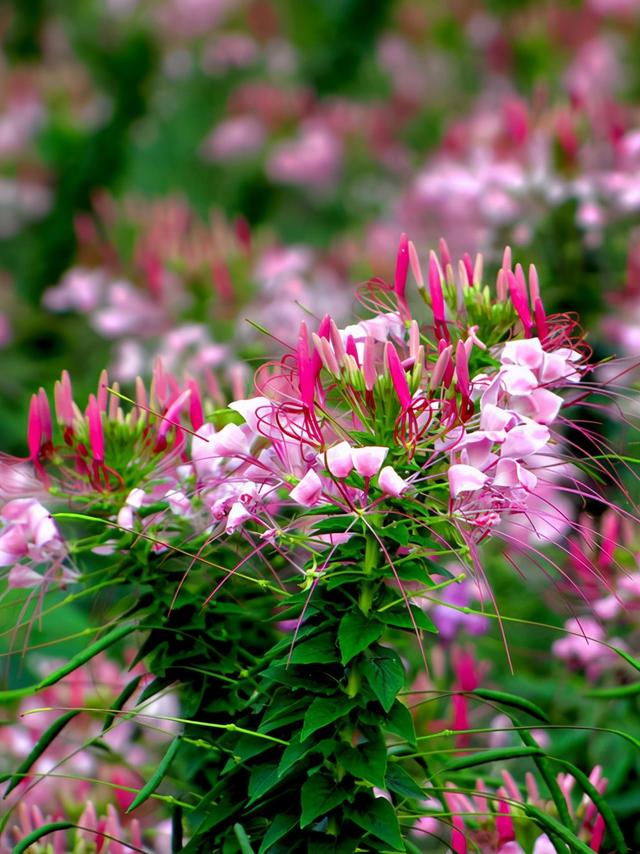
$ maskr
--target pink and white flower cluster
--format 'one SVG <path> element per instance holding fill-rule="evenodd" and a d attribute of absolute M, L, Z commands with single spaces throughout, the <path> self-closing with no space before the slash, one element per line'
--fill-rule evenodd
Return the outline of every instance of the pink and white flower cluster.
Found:
<path fill-rule="evenodd" d="M 472 382 L 472 396 L 479 401 L 479 416 L 448 435 L 441 447 L 450 452 L 452 464 L 448 472 L 453 511 L 476 529 L 477 535 L 481 536 L 500 522 L 504 511 L 527 514 L 530 496 L 535 495 L 539 481 L 548 480 L 548 456 L 554 441 L 552 429 L 564 400 L 551 388 L 581 381 L 580 353 L 564 347 L 548 352 L 537 337 L 506 343 L 498 355 L 499 368 L 495 374 L 477 376 Z M 535 510 L 532 523 L 535 529 L 535 516 L 543 517 L 553 512 L 553 508 Z"/>
<path fill-rule="evenodd" d="M 0 567 L 9 567 L 8 576 L 8 586 L 28 588 L 40 586 L 44 582 L 56 581 L 60 583 L 69 582 L 77 576 L 67 563 L 67 550 L 57 526 L 48 510 L 36 498 L 15 498 L 5 503 L 0 510 Z"/>

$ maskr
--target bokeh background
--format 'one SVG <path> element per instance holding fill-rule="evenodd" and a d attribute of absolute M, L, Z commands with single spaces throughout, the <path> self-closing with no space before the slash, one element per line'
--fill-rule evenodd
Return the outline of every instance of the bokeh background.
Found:
<path fill-rule="evenodd" d="M 268 340 L 244 321 L 247 317 L 286 338 L 304 313 L 347 315 L 356 283 L 391 270 L 400 231 L 406 231 L 423 252 L 444 236 L 455 256 L 483 250 L 489 271 L 508 242 L 521 262 L 535 261 L 550 309 L 579 311 L 597 347 L 617 352 L 637 344 L 639 252 L 633 231 L 640 207 L 640 14 L 636 0 L 532 1 L 520 0 L 421 0 L 307 0 L 63 0 L 4 3 L 0 8 L 0 360 L 0 417 L 4 450 L 23 453 L 25 415 L 30 393 L 72 365 L 77 385 L 92 385 L 103 366 L 124 384 L 149 371 L 156 353 L 193 372 L 225 369 L 222 383 L 232 383 L 235 357 L 255 357 L 269 349 Z"/>

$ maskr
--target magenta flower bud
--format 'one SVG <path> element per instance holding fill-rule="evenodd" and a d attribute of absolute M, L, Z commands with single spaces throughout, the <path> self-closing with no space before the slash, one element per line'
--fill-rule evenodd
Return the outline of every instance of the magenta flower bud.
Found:
<path fill-rule="evenodd" d="M 525 292 L 523 294 L 521 284 L 513 273 L 507 271 L 507 279 L 511 300 L 516 311 L 523 325 L 527 337 L 529 337 L 532 329 L 532 320 L 525 288 Z"/>
<path fill-rule="evenodd" d="M 506 843 L 513 841 L 515 838 L 515 833 L 512 819 L 511 818 L 508 805 L 501 799 L 498 803 L 498 809 L 495 820 L 496 829 L 498 833 L 498 843 L 501 847 Z M 501 788 L 497 794 L 507 794 Z"/>
<path fill-rule="evenodd" d="M 369 335 L 365 341 L 363 359 L 363 372 L 366 391 L 372 391 L 375 385 L 377 378 L 377 374 L 375 366 L 375 339 Z"/>
<path fill-rule="evenodd" d="M 92 393 L 89 397 L 89 401 L 86 412 L 88 427 L 89 442 L 93 456 L 96 462 L 104 462 L 104 437 L 102 419 L 102 414 L 95 396 Z"/>
<path fill-rule="evenodd" d="M 339 365 L 342 365 L 345 353 L 344 347 L 340 333 L 334 321 L 331 318 L 330 323 L 330 339 L 332 347 Z"/>
<path fill-rule="evenodd" d="M 409 351 L 411 358 L 415 360 L 417 358 L 420 347 L 420 330 L 417 322 L 414 318 L 411 323 L 409 330 Z"/>
<path fill-rule="evenodd" d="M 191 393 L 189 401 L 189 414 L 192 427 L 195 431 L 199 430 L 204 422 L 204 415 L 202 401 L 198 385 L 194 379 L 188 379 L 188 387 Z"/>
<path fill-rule="evenodd" d="M 502 268 L 505 272 L 505 273 L 511 270 L 512 264 L 512 252 L 510 246 L 505 246 L 503 253 Z"/>
<path fill-rule="evenodd" d="M 319 458 L 325 458 L 326 466 L 329 472 L 335 477 L 341 479 L 346 478 L 351 472 L 354 466 L 352 456 L 352 449 L 348 442 L 344 441 L 326 450 L 325 454 L 320 454 Z"/>
<path fill-rule="evenodd" d="M 447 267 L 451 265 L 452 261 L 450 252 L 446 241 L 444 238 L 440 238 L 439 243 L 440 260 L 442 269 L 446 270 Z"/>
<path fill-rule="evenodd" d="M 97 393 L 97 404 L 100 412 L 106 412 L 107 407 L 108 387 L 109 383 L 107 369 L 103 369 L 99 377 Z"/>
<path fill-rule="evenodd" d="M 38 457 L 41 445 L 42 427 L 40 417 L 40 408 L 37 395 L 33 394 L 31 399 L 28 416 L 27 435 L 27 441 L 29 452 L 29 459 L 34 460 Z"/>
<path fill-rule="evenodd" d="M 465 269 L 466 273 L 467 282 L 471 287 L 474 283 L 474 267 L 471 258 L 469 254 L 465 252 L 463 256 L 462 263 Z"/>
<path fill-rule="evenodd" d="M 337 361 L 328 339 L 319 337 L 313 332 L 312 339 L 315 346 L 314 357 L 317 354 L 323 367 L 335 377 L 339 377 L 341 372 Z"/>
<path fill-rule="evenodd" d="M 310 409 L 313 408 L 314 402 L 315 380 L 316 375 L 313 372 L 313 368 L 309 354 L 308 335 L 306 326 L 303 320 L 300 325 L 297 350 L 298 376 L 299 388 L 302 402 Z"/>
<path fill-rule="evenodd" d="M 536 324 L 536 328 L 540 341 L 544 342 L 548 335 L 549 330 L 546 316 L 543 305 L 540 298 L 537 298 L 534 304 L 534 312 Z"/>
<path fill-rule="evenodd" d="M 447 345 L 442 349 L 434 366 L 430 380 L 430 389 L 432 390 L 438 387 L 445 378 L 445 376 L 449 370 L 453 371 L 452 356 L 452 345 Z M 450 378 L 448 382 L 444 382 L 445 387 L 448 388 L 450 383 Z"/>
<path fill-rule="evenodd" d="M 54 400 L 57 422 L 66 427 L 72 427 L 74 418 L 73 402 L 71 381 L 68 372 L 64 369 L 60 381 L 56 381 L 54 388 Z"/>
<path fill-rule="evenodd" d="M 457 383 L 460 391 L 465 397 L 469 397 L 470 391 L 470 383 L 468 365 L 468 357 L 466 348 L 463 341 L 459 340 L 456 349 L 456 359 L 455 368 Z"/>
<path fill-rule="evenodd" d="M 424 281 L 416 248 L 412 241 L 409 241 L 408 246 L 409 261 L 413 275 L 419 290 L 424 289 Z"/>
<path fill-rule="evenodd" d="M 366 446 L 352 449 L 352 458 L 355 469 L 362 477 L 369 478 L 374 477 L 380 469 L 388 453 L 389 448 L 377 446 Z"/>
<path fill-rule="evenodd" d="M 359 369 L 361 367 L 360 360 L 356 344 L 354 339 L 352 335 L 348 335 L 347 338 L 345 348 L 347 354 L 353 358 Z"/>
<path fill-rule="evenodd" d="M 474 285 L 480 286 L 482 284 L 483 274 L 483 256 L 481 253 L 477 253 L 473 269 L 472 281 Z"/>
<path fill-rule="evenodd" d="M 41 387 L 38 393 L 38 404 L 41 428 L 42 433 L 46 442 L 51 442 L 53 437 L 51 413 L 48 398 L 45 390 Z"/>
<path fill-rule="evenodd" d="M 393 385 L 399 400 L 403 409 L 407 409 L 411 402 L 411 394 L 407 380 L 406 375 L 394 346 L 389 341 L 385 346 L 385 352 L 386 360 Z"/>
<path fill-rule="evenodd" d="M 170 429 L 175 426 L 178 429 L 180 429 L 179 416 L 186 403 L 190 400 L 191 394 L 191 389 L 187 388 L 172 402 L 163 417 L 157 432 L 157 441 L 160 442 L 165 439 Z"/>
<path fill-rule="evenodd" d="M 393 497 L 400 497 L 409 485 L 391 466 L 384 466 L 381 470 L 378 479 L 378 486 L 384 493 Z"/>
<path fill-rule="evenodd" d="M 440 270 L 434 253 L 431 251 L 429 261 L 428 282 L 432 309 L 436 323 L 445 323 L 445 310 Z"/>
<path fill-rule="evenodd" d="M 290 498 L 297 503 L 305 507 L 311 507 L 315 505 L 321 496 L 322 490 L 322 482 L 314 470 L 310 469 L 299 482 L 290 492 Z"/>
<path fill-rule="evenodd" d="M 488 477 L 478 469 L 472 466 L 463 464 L 453 464 L 448 471 L 448 478 L 451 494 L 453 498 L 457 498 L 460 494 L 468 492 L 474 492 L 480 489 L 486 484 Z"/>
<path fill-rule="evenodd" d="M 408 239 L 406 234 L 402 233 L 400 239 L 396 262 L 394 288 L 396 294 L 400 300 L 404 301 L 405 297 L 406 285 L 409 261 Z"/>
<path fill-rule="evenodd" d="M 535 307 L 536 301 L 540 298 L 539 281 L 536 268 L 534 264 L 529 264 L 529 290 L 531 302 Z"/>

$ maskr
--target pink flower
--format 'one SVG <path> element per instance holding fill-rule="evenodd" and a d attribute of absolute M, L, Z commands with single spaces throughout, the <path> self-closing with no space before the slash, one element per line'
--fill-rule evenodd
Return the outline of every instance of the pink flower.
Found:
<path fill-rule="evenodd" d="M 378 479 L 378 486 L 384 493 L 393 497 L 400 497 L 410 485 L 390 466 L 386 466 L 381 469 Z"/>
<path fill-rule="evenodd" d="M 550 439 L 550 431 L 543 425 L 539 425 L 532 421 L 528 421 L 513 428 L 509 431 L 501 448 L 501 457 L 523 458 L 542 450 Z"/>
<path fill-rule="evenodd" d="M 482 488 L 489 478 L 478 469 L 472 466 L 463 464 L 453 464 L 448 471 L 448 477 L 451 494 L 454 498 L 465 492 L 474 492 Z"/>
<path fill-rule="evenodd" d="M 317 503 L 322 493 L 323 485 L 321 480 L 313 469 L 310 469 L 294 488 L 290 491 L 290 498 L 297 503 L 305 507 L 312 507 Z"/>
<path fill-rule="evenodd" d="M 319 460 L 323 461 L 326 455 L 326 465 L 329 472 L 335 477 L 340 479 L 345 478 L 350 474 L 353 468 L 354 464 L 352 456 L 352 449 L 348 442 L 344 441 L 330 448 L 323 454 L 318 455 Z"/>
<path fill-rule="evenodd" d="M 368 447 L 354 448 L 352 451 L 352 457 L 354 466 L 357 472 L 363 477 L 367 478 L 374 477 L 380 469 L 388 453 L 389 449 L 385 447 L 375 446 L 366 446 Z"/>

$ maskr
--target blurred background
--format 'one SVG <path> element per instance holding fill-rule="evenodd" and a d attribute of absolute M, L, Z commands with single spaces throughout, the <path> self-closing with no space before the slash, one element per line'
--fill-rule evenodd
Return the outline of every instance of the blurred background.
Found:
<path fill-rule="evenodd" d="M 25 453 L 24 425 L 30 394 L 70 367 L 81 397 L 104 366 L 126 387 L 137 374 L 148 375 L 157 354 L 174 370 L 198 375 L 220 399 L 250 381 L 240 362 L 267 354 L 271 342 L 245 318 L 288 340 L 301 317 L 331 312 L 344 319 L 352 307 L 355 284 L 373 275 L 389 276 L 400 232 L 407 231 L 423 254 L 445 236 L 454 256 L 482 251 L 490 273 L 507 242 L 522 263 L 535 261 L 549 309 L 579 311 L 598 352 L 640 351 L 640 240 L 633 234 L 640 205 L 640 3 L 635 0 L 451 0 L 305 0 L 5 0 L 0 6 L 0 406 L 3 450 Z"/>

